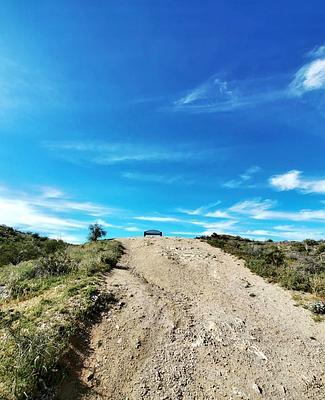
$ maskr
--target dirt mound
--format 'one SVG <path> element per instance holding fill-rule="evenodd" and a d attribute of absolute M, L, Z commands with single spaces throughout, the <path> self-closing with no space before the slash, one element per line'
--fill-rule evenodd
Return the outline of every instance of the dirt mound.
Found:
<path fill-rule="evenodd" d="M 303 399 L 323 400 L 325 396 L 325 325 L 314 323 L 309 312 L 295 305 L 289 292 L 254 275 L 236 258 L 197 240 L 166 238 L 122 239 L 126 252 L 120 263 L 122 268 L 114 270 L 107 278 L 106 286 L 122 300 L 92 330 L 90 339 L 91 353 L 85 359 L 80 378 L 83 387 L 88 389 L 76 397 L 86 399 L 109 399 L 122 400 L 151 399 L 155 400 L 194 399 Z"/>

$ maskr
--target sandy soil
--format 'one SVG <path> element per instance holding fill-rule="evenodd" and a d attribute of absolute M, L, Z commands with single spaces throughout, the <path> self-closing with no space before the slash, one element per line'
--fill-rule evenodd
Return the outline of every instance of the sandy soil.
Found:
<path fill-rule="evenodd" d="M 155 400 L 194 399 L 263 399 L 325 400 L 325 328 L 323 323 L 315 323 L 307 310 L 295 306 L 290 293 L 254 275 L 236 258 L 197 240 L 169 238 L 121 239 L 127 253 L 120 260 L 120 269 L 115 269 L 107 278 L 106 286 L 120 298 L 120 302 L 103 317 L 102 321 L 92 329 L 90 337 L 90 353 L 84 358 L 79 378 L 85 394 L 75 394 L 72 398 L 126 400 L 149 399 Z"/>

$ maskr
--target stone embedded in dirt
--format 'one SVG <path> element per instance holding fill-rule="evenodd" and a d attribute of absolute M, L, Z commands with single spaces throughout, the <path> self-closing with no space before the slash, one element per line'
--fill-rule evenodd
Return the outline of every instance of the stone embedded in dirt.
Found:
<path fill-rule="evenodd" d="M 89 372 L 89 374 L 87 376 L 87 381 L 91 381 L 94 377 L 94 372 Z"/>
<path fill-rule="evenodd" d="M 252 385 L 252 389 L 258 394 L 262 394 L 263 391 L 261 387 L 255 383 Z"/>
<path fill-rule="evenodd" d="M 120 309 L 124 307 L 125 306 L 125 302 L 121 301 L 119 303 L 118 301 L 118 306 Z"/>

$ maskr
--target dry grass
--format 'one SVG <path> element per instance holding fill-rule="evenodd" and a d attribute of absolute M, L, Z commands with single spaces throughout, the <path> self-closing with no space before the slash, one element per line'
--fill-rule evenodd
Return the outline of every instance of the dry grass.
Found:
<path fill-rule="evenodd" d="M 69 340 L 82 325 L 88 323 L 92 315 L 106 306 L 113 298 L 109 293 L 105 293 L 102 288 L 104 273 L 114 266 L 122 253 L 121 246 L 115 241 L 103 241 L 79 246 L 70 246 L 64 251 L 48 257 L 5 267 L 0 270 L 0 285 L 5 288 L 2 292 L 0 320 L 0 399 L 31 399 L 47 391 L 57 378 L 57 365 L 69 347 Z"/>

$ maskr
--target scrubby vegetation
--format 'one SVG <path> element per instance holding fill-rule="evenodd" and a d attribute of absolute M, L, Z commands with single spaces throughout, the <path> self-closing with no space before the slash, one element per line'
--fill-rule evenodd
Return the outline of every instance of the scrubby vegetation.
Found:
<path fill-rule="evenodd" d="M 103 274 L 115 265 L 122 252 L 121 246 L 115 241 L 101 241 L 80 246 L 61 244 L 54 250 L 46 254 L 43 247 L 39 247 L 41 255 L 25 261 L 0 267 L 0 399 L 27 399 L 36 398 L 48 390 L 58 377 L 60 362 L 69 348 L 69 340 L 90 318 L 94 313 L 114 300 L 111 294 L 105 292 L 103 288 Z M 18 240 L 25 243 L 33 240 L 22 235 Z"/>
<path fill-rule="evenodd" d="M 34 259 L 51 254 L 59 250 L 64 250 L 67 246 L 67 244 L 61 240 L 56 240 L 43 237 L 36 233 L 24 233 L 4 225 L 0 225 L 0 267 L 9 264 L 17 264 L 23 261 Z"/>
<path fill-rule="evenodd" d="M 314 313 L 325 314 L 325 241 L 317 241 L 309 239 L 302 242 L 287 242 L 255 241 L 239 237 L 240 236 L 220 235 L 215 233 L 210 236 L 199 237 L 213 246 L 218 247 L 229 253 L 245 260 L 247 265 L 253 272 L 266 278 L 270 281 L 280 283 L 284 288 L 311 293 L 317 301 L 309 306 Z"/>

